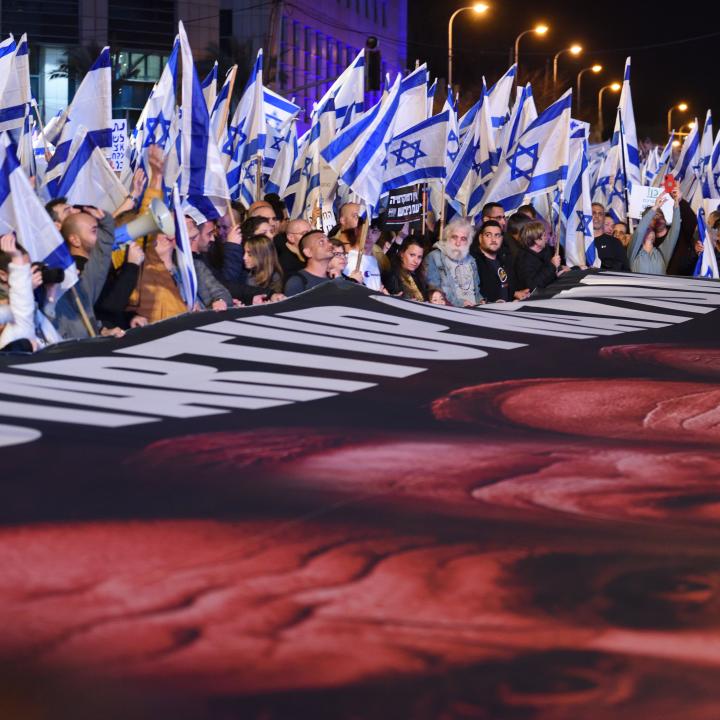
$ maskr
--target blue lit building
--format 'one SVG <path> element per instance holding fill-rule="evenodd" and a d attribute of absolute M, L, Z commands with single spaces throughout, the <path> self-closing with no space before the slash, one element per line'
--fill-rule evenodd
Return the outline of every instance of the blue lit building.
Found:
<path fill-rule="evenodd" d="M 365 44 L 369 35 L 378 38 L 382 57 L 382 75 L 404 72 L 407 66 L 407 0 L 280 0 L 262 5 L 255 0 L 221 0 L 220 28 L 221 42 L 233 37 L 235 41 L 245 45 L 248 55 L 253 56 L 259 47 L 264 47 L 266 60 L 266 83 L 285 96 L 292 99 L 304 109 L 304 121 L 308 120 L 314 103 L 319 99 Z"/>

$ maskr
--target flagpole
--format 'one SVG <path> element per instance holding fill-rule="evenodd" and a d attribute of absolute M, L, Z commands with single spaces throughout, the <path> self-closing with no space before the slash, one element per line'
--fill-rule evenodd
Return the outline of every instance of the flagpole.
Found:
<path fill-rule="evenodd" d="M 258 202 L 261 198 L 261 194 L 262 162 L 262 158 L 259 152 L 256 156 L 257 165 L 256 174 L 256 199 Z"/>
<path fill-rule="evenodd" d="M 216 142 L 220 143 L 223 131 L 227 129 L 227 124 L 231 103 L 231 101 L 237 69 L 238 65 L 233 65 L 230 70 L 231 77 L 229 83 L 228 97 L 223 112 L 223 119 L 218 128 L 219 135 L 216 138 Z"/>
<path fill-rule="evenodd" d="M 30 103 L 34 110 L 41 129 L 41 135 L 44 147 L 44 151 L 46 162 L 49 162 L 51 158 L 51 154 L 48 148 L 44 125 L 38 109 L 37 103 L 33 98 Z"/>
<path fill-rule="evenodd" d="M 71 286 L 70 290 L 81 318 L 82 322 L 90 337 L 96 337 L 97 333 L 90 322 L 89 318 L 80 298 L 75 286 Z"/>
<path fill-rule="evenodd" d="M 422 198 L 422 235 L 424 238 L 426 231 L 426 226 L 427 204 L 427 183 L 422 183 L 424 184 L 418 186 L 421 188 Z"/>
<path fill-rule="evenodd" d="M 370 221 L 370 215 L 369 208 L 365 205 L 366 216 L 360 232 L 360 239 L 357 245 L 358 253 L 354 272 L 360 271 L 362 259 L 364 253 L 365 245 L 368 233 Z"/>
<path fill-rule="evenodd" d="M 441 195 L 440 218 L 439 231 L 438 238 L 442 239 L 445 223 L 445 204 L 446 206 L 445 197 L 445 180 L 443 180 L 441 186 Z"/>
<path fill-rule="evenodd" d="M 621 108 L 618 106 L 619 128 L 622 164 L 624 179 L 624 188 L 625 202 L 626 218 L 629 233 L 633 233 L 632 221 L 629 215 L 629 204 L 628 179 L 625 156 L 624 127 Z"/>

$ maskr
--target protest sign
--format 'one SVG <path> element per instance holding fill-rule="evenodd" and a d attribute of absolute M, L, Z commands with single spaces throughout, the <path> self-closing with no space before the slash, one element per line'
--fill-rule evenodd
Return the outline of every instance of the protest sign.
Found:
<path fill-rule="evenodd" d="M 653 206 L 660 195 L 664 193 L 664 189 L 660 187 L 644 186 L 637 184 L 632 184 L 630 192 L 629 205 L 629 217 L 637 219 L 641 218 L 647 208 Z M 673 207 L 674 201 L 669 196 L 661 207 L 663 213 L 668 223 L 672 223 Z"/>

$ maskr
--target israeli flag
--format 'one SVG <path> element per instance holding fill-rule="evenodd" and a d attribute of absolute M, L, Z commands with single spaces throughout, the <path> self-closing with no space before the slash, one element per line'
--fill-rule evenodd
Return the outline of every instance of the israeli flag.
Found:
<path fill-rule="evenodd" d="M 381 108 L 375 120 L 352 147 L 349 156 L 339 172 L 339 180 L 372 207 L 377 207 L 381 191 L 387 153 L 394 137 L 413 127 L 412 121 L 423 115 L 425 108 L 427 73 L 425 66 L 421 66 L 405 78 L 396 82 Z M 323 156 L 332 165 L 327 155 L 323 151 Z"/>
<path fill-rule="evenodd" d="M 433 110 L 434 100 L 437 88 L 437 77 L 432 84 L 428 86 L 427 91 L 427 100 L 426 117 L 429 118 L 433 115 Z"/>
<path fill-rule="evenodd" d="M 220 217 L 226 212 L 225 208 L 229 195 L 225 174 L 217 145 L 210 135 L 210 119 L 200 83 L 194 65 L 191 50 L 183 24 L 179 22 L 180 50 L 182 61 L 182 104 L 180 122 L 180 164 L 181 168 L 179 188 L 181 196 L 208 220 Z"/>
<path fill-rule="evenodd" d="M 691 131 L 686 137 L 682 147 L 674 170 L 674 174 L 677 181 L 684 196 L 688 197 L 697 179 L 696 172 L 699 168 L 700 164 L 700 133 L 697 119 L 695 119 L 695 123 Z"/>
<path fill-rule="evenodd" d="M 511 152 L 495 172 L 486 194 L 485 202 L 492 201 L 500 203 L 507 212 L 512 212 L 535 196 L 550 192 L 564 183 L 568 173 L 570 121 L 572 94 L 570 90 L 545 110 L 518 139 Z"/>
<path fill-rule="evenodd" d="M 501 154 L 501 158 L 505 157 L 514 145 L 518 137 L 537 119 L 538 115 L 531 85 L 529 82 L 523 88 L 517 88 L 515 102 L 509 120 L 500 130 L 498 134 L 498 144 Z"/>
<path fill-rule="evenodd" d="M 298 156 L 298 140 L 297 136 L 296 121 L 291 121 L 282 145 L 265 187 L 266 193 L 275 193 L 282 197 L 284 196 L 289 185 Z"/>
<path fill-rule="evenodd" d="M 248 207 L 259 198 L 258 180 L 262 175 L 262 166 L 267 132 L 262 75 L 263 53 L 259 50 L 253 70 L 229 127 L 226 142 L 222 149 L 223 153 L 230 158 L 227 167 L 227 181 L 232 198 L 241 202 Z"/>
<path fill-rule="evenodd" d="M 713 241 L 709 234 L 704 210 L 701 207 L 698 211 L 698 234 L 702 241 L 703 245 L 703 249 L 699 256 L 694 272 L 694 277 L 702 277 L 716 279 L 720 279 L 720 274 L 715 253 Z"/>
<path fill-rule="evenodd" d="M 97 147 L 85 128 L 81 126 L 72 142 L 65 168 L 65 172 L 60 181 L 58 192 L 60 197 L 66 197 L 69 204 L 75 204 L 95 206 L 111 214 L 125 201 L 127 192 L 111 168 L 102 150 Z"/>
<path fill-rule="evenodd" d="M 178 187 L 174 185 L 172 195 L 172 206 L 175 225 L 176 257 L 181 280 L 180 291 L 189 311 L 193 311 L 197 298 L 197 289 L 198 283 L 185 219 L 182 209 L 182 204 Z"/>
<path fill-rule="evenodd" d="M 223 137 L 227 130 L 227 121 L 229 117 L 229 111 L 231 99 L 231 95 L 238 67 L 237 65 L 233 65 L 228 71 L 222 87 L 216 98 L 210 114 L 211 134 L 219 145 Z"/>
<path fill-rule="evenodd" d="M 600 260 L 595 250 L 593 233 L 588 154 L 588 146 L 589 124 L 571 119 L 571 131 L 569 147 L 569 159 L 568 177 L 561 197 L 560 218 L 560 242 L 565 246 L 566 265 L 575 266 L 600 267 Z"/>
<path fill-rule="evenodd" d="M 653 179 L 648 178 L 648 182 L 654 187 L 659 187 L 663 182 L 665 177 L 670 171 L 670 167 L 672 159 L 672 149 L 675 135 L 673 130 L 663 150 L 658 153 L 657 167 Z"/>
<path fill-rule="evenodd" d="M 215 61 L 212 69 L 204 79 L 201 84 L 203 95 L 205 99 L 208 111 L 210 113 L 214 106 L 217 95 L 218 62 Z"/>
<path fill-rule="evenodd" d="M 85 127 L 96 145 L 102 149 L 110 147 L 112 143 L 112 114 L 111 63 L 109 48 L 105 47 L 80 84 L 71 103 L 55 125 L 52 136 L 47 139 L 56 146 L 55 153 L 48 164 L 45 180 L 46 191 L 49 197 L 59 197 L 58 186 L 65 169 L 65 165 L 72 141 L 81 126 Z"/>
<path fill-rule="evenodd" d="M 364 50 L 361 50 L 348 67 L 336 80 L 318 103 L 319 113 L 323 114 L 332 109 L 334 117 L 333 135 L 335 130 L 340 130 L 346 128 L 360 116 L 364 110 L 365 63 Z M 325 145 L 330 138 L 324 135 L 321 139 L 321 147 Z"/>
<path fill-rule="evenodd" d="M 297 117 L 301 108 L 268 88 L 264 88 L 263 92 L 266 126 L 266 140 L 263 161 L 263 171 L 266 176 L 270 174 L 285 143 L 288 133 L 288 129 L 293 119 Z"/>
<path fill-rule="evenodd" d="M 627 176 L 626 180 L 629 185 L 641 183 L 640 160 L 630 82 L 631 58 L 627 57 L 626 62 L 623 83 L 618 106 L 618 112 L 611 145 L 620 145 L 624 151 L 625 157 L 621 165 L 624 169 L 623 171 Z"/>
<path fill-rule="evenodd" d="M 481 187 L 483 192 L 493 173 L 492 157 L 495 150 L 492 123 L 489 107 L 487 88 L 483 79 L 482 90 L 478 108 L 470 131 L 465 134 L 458 154 L 448 172 L 448 178 L 445 191 L 450 205 L 458 212 L 469 214 L 470 195 Z"/>
<path fill-rule="evenodd" d="M 33 189 L 16 156 L 9 137 L 5 133 L 0 139 L 0 234 L 15 232 L 19 242 L 27 251 L 32 261 L 45 263 L 54 268 L 62 268 L 65 272 L 65 278 L 60 288 L 62 292 L 73 286 L 78 280 L 77 268 L 63 239 Z"/>
<path fill-rule="evenodd" d="M 0 74 L 0 98 L 0 131 L 22 128 L 26 117 L 29 113 L 31 97 L 27 39 L 24 34 L 17 46 L 12 37 L 0 45 Z"/>
<path fill-rule="evenodd" d="M 446 143 L 450 112 L 446 110 L 441 113 L 426 120 L 394 137 L 388 149 L 385 159 L 385 169 L 381 194 L 426 180 L 444 178 L 446 170 L 445 165 Z"/>
<path fill-rule="evenodd" d="M 641 181 L 643 185 L 651 185 L 657 174 L 659 167 L 659 152 L 657 146 L 654 146 L 649 152 L 641 167 Z"/>
<path fill-rule="evenodd" d="M 492 86 L 488 92 L 489 107 L 493 128 L 496 133 L 504 126 L 510 117 L 509 103 L 516 76 L 517 67 L 513 64 L 497 82 Z"/>
<path fill-rule="evenodd" d="M 700 159 L 698 171 L 698 179 L 702 192 L 703 199 L 713 199 L 710 180 L 708 173 L 708 169 L 711 165 L 711 161 L 714 144 L 712 117 L 712 112 L 709 108 L 707 112 L 699 149 Z"/>
<path fill-rule="evenodd" d="M 720 130 L 716 137 L 711 154 L 709 163 L 706 169 L 707 183 L 709 190 L 709 198 L 716 199 L 720 198 Z"/>
<path fill-rule="evenodd" d="M 177 100 L 175 90 L 175 80 L 177 72 L 178 58 L 180 45 L 179 38 L 176 38 L 166 64 L 160 78 L 153 89 L 143 110 L 138 127 L 135 143 L 139 151 L 140 165 L 145 168 L 147 164 L 147 154 L 151 145 L 157 145 L 163 149 L 163 153 L 167 155 L 171 142 L 171 128 L 176 109 Z"/>

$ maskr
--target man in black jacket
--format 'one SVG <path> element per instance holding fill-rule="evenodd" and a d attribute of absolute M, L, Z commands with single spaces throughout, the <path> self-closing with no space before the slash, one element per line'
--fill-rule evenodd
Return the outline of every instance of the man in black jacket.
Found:
<path fill-rule="evenodd" d="M 502 253 L 503 241 L 503 230 L 499 221 L 491 220 L 486 220 L 477 231 L 476 240 L 472 247 L 471 252 L 476 261 L 484 296 L 488 302 L 520 300 L 525 299 L 529 293 L 528 289 L 517 289 L 511 261 L 506 263 L 506 256 Z"/>
<path fill-rule="evenodd" d="M 607 270 L 625 272 L 631 272 L 626 250 L 618 239 L 604 232 L 605 207 L 598 203 L 592 203 L 592 220 L 595 249 L 600 260 L 602 269 Z"/>

